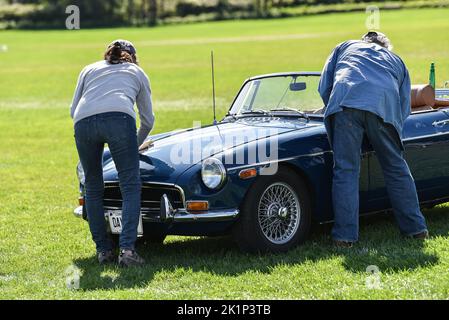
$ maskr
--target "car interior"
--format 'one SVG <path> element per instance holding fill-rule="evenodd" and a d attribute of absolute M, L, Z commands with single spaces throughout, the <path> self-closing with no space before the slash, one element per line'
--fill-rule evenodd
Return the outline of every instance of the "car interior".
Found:
<path fill-rule="evenodd" d="M 424 84 L 420 85 L 412 85 L 411 92 L 411 113 L 418 113 L 432 111 L 442 108 L 446 108 L 449 107 L 449 89 L 437 89 L 437 93 L 435 90 L 430 84 Z M 314 110 L 306 111 L 306 113 L 313 114 L 321 114 L 324 112 L 324 108 Z M 446 83 L 449 84 L 449 81 Z"/>
<path fill-rule="evenodd" d="M 449 107 L 449 99 L 445 99 L 439 95 L 436 95 L 434 89 L 431 85 L 428 84 L 424 85 L 412 85 L 411 96 L 411 112 L 414 113 L 424 112 L 446 107 Z"/>

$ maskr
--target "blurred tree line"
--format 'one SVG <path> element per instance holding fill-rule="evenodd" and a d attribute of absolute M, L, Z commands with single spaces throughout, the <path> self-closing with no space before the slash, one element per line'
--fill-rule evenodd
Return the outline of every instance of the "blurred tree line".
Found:
<path fill-rule="evenodd" d="M 360 4 L 372 1 L 354 0 L 0 0 L 0 28 L 64 28 L 67 15 L 65 10 L 68 5 L 77 5 L 80 10 L 82 27 L 121 26 L 142 26 L 146 25 L 153 26 L 159 23 L 182 22 L 189 21 L 188 17 L 197 17 L 191 21 L 248 18 L 264 18 L 286 16 L 292 11 L 282 10 L 283 8 L 308 7 L 317 5 Z M 407 0 L 376 0 L 376 2 L 407 2 Z"/>

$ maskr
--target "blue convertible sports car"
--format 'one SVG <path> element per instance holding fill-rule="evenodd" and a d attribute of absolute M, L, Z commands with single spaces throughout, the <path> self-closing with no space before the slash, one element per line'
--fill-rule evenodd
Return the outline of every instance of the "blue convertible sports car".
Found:
<path fill-rule="evenodd" d="M 331 186 L 333 158 L 323 123 L 322 101 L 317 91 L 320 72 L 292 72 L 257 76 L 246 80 L 233 102 L 228 113 L 218 124 L 150 136 L 152 145 L 140 155 L 142 185 L 141 222 L 139 226 L 141 237 L 161 243 L 167 235 L 211 236 L 231 234 L 244 251 L 285 251 L 305 241 L 313 221 L 320 223 L 332 221 Z M 406 157 L 415 179 L 422 206 L 429 207 L 449 200 L 449 108 L 424 105 L 420 106 L 412 103 L 412 113 L 405 123 L 403 140 Z M 390 210 L 390 204 L 384 183 L 381 168 L 369 143 L 365 141 L 361 151 L 362 162 L 360 176 L 360 214 L 365 214 Z M 121 229 L 121 196 L 116 170 L 109 151 L 105 149 L 103 160 L 105 188 L 104 199 L 105 221 L 115 238 Z M 83 204 L 84 180 L 82 167 L 78 165 L 81 195 L 79 204 Z M 87 219 L 82 205 L 75 210 L 75 215 Z M 435 93 L 442 98 L 449 93 L 442 89 Z"/>

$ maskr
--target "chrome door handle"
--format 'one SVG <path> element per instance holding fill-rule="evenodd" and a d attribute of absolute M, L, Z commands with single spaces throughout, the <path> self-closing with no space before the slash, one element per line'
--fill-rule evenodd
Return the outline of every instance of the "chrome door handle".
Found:
<path fill-rule="evenodd" d="M 432 123 L 432 126 L 437 127 L 442 127 L 448 124 L 449 124 L 449 119 L 446 120 L 436 121 Z"/>

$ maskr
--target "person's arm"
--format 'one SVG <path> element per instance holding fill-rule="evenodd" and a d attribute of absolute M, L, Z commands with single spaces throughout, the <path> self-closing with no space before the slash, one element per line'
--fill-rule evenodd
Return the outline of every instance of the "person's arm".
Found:
<path fill-rule="evenodd" d="M 141 88 L 137 97 L 136 102 L 139 113 L 140 121 L 140 127 L 137 135 L 139 147 L 143 143 L 152 129 L 154 124 L 154 116 L 152 108 L 152 104 L 151 89 L 149 80 L 147 76 L 142 72 L 142 81 Z"/>
<path fill-rule="evenodd" d="M 322 72 L 318 88 L 321 97 L 326 107 L 328 103 L 333 87 L 334 77 L 335 73 L 335 69 L 338 56 L 338 53 L 340 45 L 335 48 L 329 56 L 323 69 Z"/>
<path fill-rule="evenodd" d="M 399 91 L 401 107 L 402 116 L 402 120 L 405 121 L 406 118 L 410 115 L 411 111 L 411 82 L 408 70 L 407 69 L 404 64 L 404 77 L 402 83 L 400 84 Z"/>
<path fill-rule="evenodd" d="M 85 69 L 83 69 L 80 73 L 78 77 L 77 83 L 72 101 L 70 109 L 70 113 L 72 119 L 73 118 L 77 106 L 82 96 L 83 92 L 85 73 Z"/>

